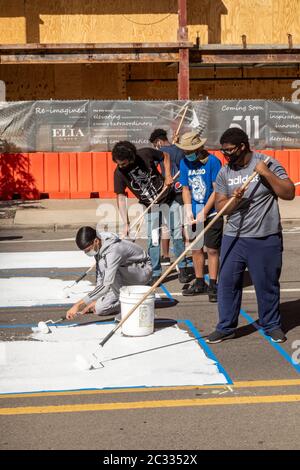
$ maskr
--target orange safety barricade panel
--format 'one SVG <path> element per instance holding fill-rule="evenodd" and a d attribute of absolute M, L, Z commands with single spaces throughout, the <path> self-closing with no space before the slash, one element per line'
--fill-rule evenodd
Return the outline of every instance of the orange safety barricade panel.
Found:
<path fill-rule="evenodd" d="M 78 153 L 77 156 L 77 160 L 78 182 L 78 191 L 81 192 L 91 192 L 92 188 L 92 157 L 91 153 Z"/>
<path fill-rule="evenodd" d="M 92 154 L 92 192 L 99 192 L 100 197 L 101 197 L 100 193 L 108 193 L 108 173 L 107 160 L 107 156 L 106 152 L 96 152 Z"/>
<path fill-rule="evenodd" d="M 69 198 L 70 192 L 70 170 L 69 172 L 70 164 L 70 157 L 69 153 L 60 153 L 59 156 L 59 191 L 62 193 L 67 193 Z"/>
<path fill-rule="evenodd" d="M 70 153 L 69 165 L 70 185 L 70 194 L 74 193 L 78 191 L 78 178 L 77 159 L 77 154 L 75 153 Z"/>
<path fill-rule="evenodd" d="M 290 150 L 289 153 L 289 175 L 293 182 L 296 183 L 300 182 L 300 151 L 298 150 Z M 300 195 L 300 185 L 296 187 L 296 195 Z"/>
<path fill-rule="evenodd" d="M 44 153 L 44 181 L 45 192 L 52 192 L 59 193 L 59 153 Z"/>
<path fill-rule="evenodd" d="M 88 198 L 92 197 L 109 198 L 115 198 L 113 181 L 116 164 L 112 161 L 111 152 L 60 153 L 38 152 L 37 153 L 7 154 L 0 154 L 0 199 L 11 199 L 17 195 L 21 198 L 28 199 L 36 199 L 40 197 L 61 198 Z M 290 149 L 288 150 L 262 150 L 261 153 L 269 155 L 278 160 L 284 167 L 294 183 L 300 182 L 300 149 Z M 211 151 L 224 165 L 226 161 L 223 154 L 219 151 Z M 296 194 L 300 196 L 300 184 L 296 189 Z M 135 196 L 128 190 L 128 197 Z"/>
<path fill-rule="evenodd" d="M 290 152 L 288 151 L 276 151 L 274 157 L 275 159 L 279 161 L 280 164 L 284 167 L 288 174 L 290 171 Z"/>
<path fill-rule="evenodd" d="M 35 186 L 39 192 L 44 192 L 44 155 L 41 151 L 36 153 L 30 153 L 28 154 L 29 162 L 29 167 L 28 171 L 32 176 L 33 177 Z"/>

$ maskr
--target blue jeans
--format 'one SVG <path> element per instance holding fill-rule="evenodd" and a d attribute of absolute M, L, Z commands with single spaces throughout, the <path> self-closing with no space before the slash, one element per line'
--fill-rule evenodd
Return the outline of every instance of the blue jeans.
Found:
<path fill-rule="evenodd" d="M 282 235 L 279 233 L 261 238 L 237 238 L 228 236 L 224 236 L 222 241 L 220 269 L 218 287 L 218 299 L 219 321 L 217 328 L 218 331 L 228 334 L 232 333 L 238 324 L 238 319 L 241 307 L 244 272 L 247 266 L 256 292 L 258 308 L 259 323 L 266 333 L 281 327 L 279 307 L 280 297 L 280 287 L 279 280 L 281 272 L 282 262 Z"/>
<path fill-rule="evenodd" d="M 162 270 L 160 260 L 160 251 L 161 229 L 162 223 L 166 223 L 170 231 L 170 235 L 173 242 L 174 253 L 177 259 L 182 254 L 185 249 L 182 231 L 182 206 L 175 201 L 169 206 L 164 205 L 163 207 L 156 205 L 153 211 L 148 214 L 147 226 L 148 242 L 147 246 L 153 269 L 153 276 L 161 276 Z M 185 258 L 178 263 L 179 269 L 188 266 Z"/>

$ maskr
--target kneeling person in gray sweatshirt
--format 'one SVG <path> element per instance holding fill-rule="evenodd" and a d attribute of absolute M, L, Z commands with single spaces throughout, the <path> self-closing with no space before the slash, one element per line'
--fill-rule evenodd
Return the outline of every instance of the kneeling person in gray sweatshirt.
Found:
<path fill-rule="evenodd" d="M 81 227 L 77 233 L 76 238 L 76 243 L 79 249 L 83 250 L 86 255 L 95 257 L 96 264 L 96 287 L 81 300 L 72 306 L 68 311 L 66 317 L 70 320 L 78 314 L 94 313 L 98 315 L 105 315 L 116 314 L 120 312 L 119 294 L 121 286 L 136 285 L 145 285 L 152 279 L 152 268 L 150 258 L 140 246 L 128 240 L 121 240 L 116 234 L 109 232 L 101 232 L 90 227 Z"/>

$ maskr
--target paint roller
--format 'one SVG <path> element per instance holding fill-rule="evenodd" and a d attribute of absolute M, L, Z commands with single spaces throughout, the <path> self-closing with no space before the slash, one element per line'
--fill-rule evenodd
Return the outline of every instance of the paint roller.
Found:
<path fill-rule="evenodd" d="M 56 324 L 60 323 L 68 319 L 66 318 L 68 317 L 64 316 L 59 319 L 55 321 L 54 321 L 51 319 L 44 322 L 42 321 L 39 322 L 37 327 L 33 327 L 32 330 L 33 332 L 38 333 L 46 334 L 51 333 L 51 331 L 48 325 L 49 324 L 53 325 L 51 326 L 56 326 Z M 76 316 L 77 316 L 81 315 L 80 311 Z M 76 324 L 72 325 L 66 325 L 69 326 L 76 326 Z"/>
<path fill-rule="evenodd" d="M 32 330 L 32 331 L 44 334 L 52 333 L 48 325 L 49 324 L 51 323 L 55 327 L 57 323 L 61 323 L 62 321 L 66 320 L 66 316 L 62 317 L 58 320 L 57 321 L 49 320 L 44 322 L 42 321 L 39 322 L 37 327 L 33 327 Z"/>
<path fill-rule="evenodd" d="M 104 367 L 103 362 L 104 360 L 103 347 L 106 343 L 114 334 L 136 310 L 147 298 L 162 282 L 176 266 L 199 241 L 205 234 L 226 211 L 228 208 L 236 198 L 233 195 L 218 213 L 197 236 L 177 259 L 166 270 L 161 276 L 145 294 L 136 305 L 134 305 L 127 314 L 103 339 L 99 344 L 97 350 L 88 357 L 84 357 L 80 355 L 77 355 L 75 360 L 76 366 L 82 370 L 90 370 Z M 257 172 L 255 170 L 241 187 L 242 190 L 246 189 L 252 180 L 257 176 Z M 271 159 L 268 156 L 264 161 L 265 165 Z"/>

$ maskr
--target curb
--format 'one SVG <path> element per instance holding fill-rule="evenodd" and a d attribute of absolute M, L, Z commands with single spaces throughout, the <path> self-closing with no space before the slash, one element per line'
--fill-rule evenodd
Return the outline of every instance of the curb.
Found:
<path fill-rule="evenodd" d="M 54 223 L 46 224 L 38 224 L 34 225 L 20 224 L 15 224 L 12 222 L 7 224 L 2 224 L 1 231 L 6 230 L 40 230 L 55 231 L 53 232 L 64 230 L 69 230 L 78 229 L 84 225 L 88 225 L 86 222 L 70 224 L 52 224 Z M 290 228 L 295 226 L 300 227 L 300 218 L 295 219 L 281 219 L 281 223 L 283 228 Z M 106 223 L 108 230 L 115 229 L 115 224 L 111 222 L 111 225 Z M 117 224 L 117 232 L 120 228 Z M 89 225 L 93 225 L 92 223 Z"/>
<path fill-rule="evenodd" d="M 34 230 L 44 230 L 56 232 L 62 230 L 74 230 L 79 228 L 85 225 L 91 225 L 92 226 L 97 224 L 93 223 L 88 223 L 86 221 L 81 223 L 67 224 L 38 224 L 34 225 L 20 224 L 9 223 L 11 224 L 3 224 L 0 231 L 9 230 L 17 230 L 21 231 Z M 103 224 L 107 226 L 107 231 L 115 229 L 115 224 L 109 225 L 111 224 Z M 117 225 L 117 231 L 119 228 Z"/>

